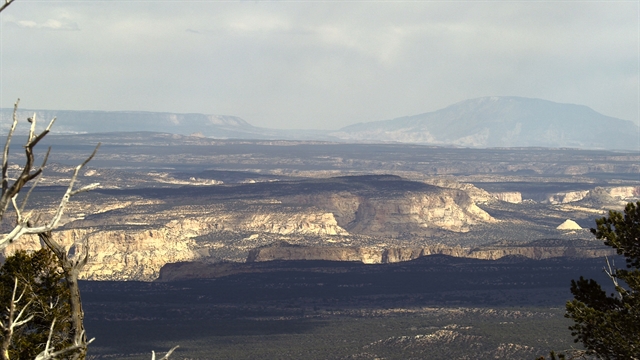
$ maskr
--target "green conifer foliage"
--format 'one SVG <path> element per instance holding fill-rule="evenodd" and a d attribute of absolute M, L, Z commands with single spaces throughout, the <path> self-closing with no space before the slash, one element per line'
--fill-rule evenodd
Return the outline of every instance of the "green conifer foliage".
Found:
<path fill-rule="evenodd" d="M 19 251 L 7 259 L 0 269 L 0 304 L 9 304 L 14 287 L 14 279 L 18 278 L 18 294 L 25 290 L 25 297 L 18 306 L 22 307 L 30 303 L 26 313 L 35 316 L 32 320 L 18 329 L 12 337 L 12 344 L 9 352 L 11 359 L 34 359 L 36 355 L 43 351 L 49 335 L 52 322 L 55 318 L 55 325 L 52 336 L 52 343 L 56 349 L 61 349 L 72 344 L 72 338 L 70 337 L 71 325 L 69 320 L 71 312 L 69 301 L 70 294 L 65 282 L 63 273 L 54 254 L 48 248 L 33 252 Z M 1 308 L 0 316 L 6 317 L 5 309 Z"/>
<path fill-rule="evenodd" d="M 589 279 L 572 280 L 571 291 L 575 298 L 566 304 L 566 316 L 575 322 L 570 328 L 575 342 L 581 342 L 589 353 L 603 359 L 640 359 L 640 202 L 627 204 L 623 214 L 615 211 L 610 211 L 608 216 L 596 220 L 597 228 L 591 230 L 598 239 L 604 239 L 605 245 L 615 248 L 618 254 L 626 257 L 626 269 L 611 269 L 608 273 L 615 285 L 616 293 L 608 295 L 596 281 Z"/>

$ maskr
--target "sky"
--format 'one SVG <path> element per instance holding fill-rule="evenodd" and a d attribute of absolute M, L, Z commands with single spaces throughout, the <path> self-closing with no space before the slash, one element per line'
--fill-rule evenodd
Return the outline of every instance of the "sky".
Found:
<path fill-rule="evenodd" d="M 0 107 L 11 107 L 18 97 L 24 109 L 142 111 L 236 115 L 256 126 L 287 129 L 337 129 L 354 123 L 382 120 L 434 111 L 463 100 L 486 96 L 521 96 L 589 106 L 600 113 L 638 123 L 640 119 L 640 7 L 639 1 L 212 1 L 133 1 L 49 1 L 17 0 L 0 15 Z"/>

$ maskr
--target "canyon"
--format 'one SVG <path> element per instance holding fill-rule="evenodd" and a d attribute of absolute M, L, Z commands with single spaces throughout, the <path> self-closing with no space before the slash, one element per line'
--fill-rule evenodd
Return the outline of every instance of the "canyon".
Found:
<path fill-rule="evenodd" d="M 558 257 L 600 257 L 611 253 L 587 231 L 609 209 L 621 209 L 626 202 L 639 198 L 637 154 L 620 152 L 534 149 L 490 150 L 439 148 L 414 145 L 357 145 L 305 142 L 222 141 L 196 137 L 161 134 L 128 133 L 122 134 L 52 136 L 44 139 L 54 148 L 45 176 L 30 198 L 30 208 L 46 217 L 56 206 L 75 163 L 81 160 L 99 137 L 107 143 L 79 179 L 81 184 L 100 182 L 101 188 L 73 199 L 63 218 L 63 226 L 54 233 L 61 243 L 77 251 L 88 245 L 90 260 L 80 277 L 87 280 L 154 280 L 177 264 L 193 263 L 203 267 L 222 264 L 284 260 L 333 260 L 380 264 L 407 261 L 435 254 L 484 259 L 520 256 L 535 259 Z M 19 240 L 3 251 L 5 257 L 18 249 L 37 249 L 41 244 L 33 237 Z M 567 219 L 577 222 L 579 228 L 557 229 Z M 8 230 L 12 220 L 8 217 L 1 227 Z M 15 158 L 9 172 L 19 171 Z M 603 166 L 614 158 L 616 166 Z"/>
<path fill-rule="evenodd" d="M 92 194 L 91 204 L 68 213 L 67 224 L 53 235 L 59 242 L 80 252 L 83 246 L 88 246 L 90 260 L 80 277 L 92 280 L 136 280 L 151 281 L 159 277 L 165 264 L 196 261 L 210 264 L 225 261 L 319 260 L 354 261 L 371 264 L 400 262 L 434 254 L 483 259 L 494 259 L 516 255 L 537 259 L 566 256 L 597 257 L 613 254 L 600 244 L 570 239 L 587 235 L 587 230 L 566 231 L 547 229 L 548 235 L 567 240 L 561 244 L 509 243 L 496 245 L 487 238 L 477 241 L 474 229 L 480 227 L 506 237 L 504 229 L 539 226 L 525 222 L 501 219 L 490 214 L 508 202 L 499 201 L 477 187 L 450 182 L 440 183 L 448 188 L 403 179 L 397 176 L 382 176 L 376 175 L 287 182 L 274 182 L 206 187 L 157 189 L 140 193 L 135 190 L 99 190 Z M 17 249 L 37 249 L 40 245 L 35 237 L 28 237 L 5 248 L 2 255 L 7 256 Z M 105 203 L 95 201 L 105 194 Z M 558 217 L 566 214 L 558 210 Z"/>

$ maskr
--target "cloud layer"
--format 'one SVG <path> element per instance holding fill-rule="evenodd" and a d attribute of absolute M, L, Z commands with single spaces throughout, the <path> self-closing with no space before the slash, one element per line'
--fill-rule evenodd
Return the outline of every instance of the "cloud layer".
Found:
<path fill-rule="evenodd" d="M 137 110 L 226 114 L 241 116 L 254 125 L 267 127 L 336 129 L 352 123 L 386 119 L 436 110 L 464 99 L 492 95 L 522 96 L 587 105 L 607 115 L 638 122 L 639 79 L 638 74 L 638 3 L 628 2 L 399 2 L 135 2 L 98 1 L 68 2 L 19 0 L 1 15 L 0 107 L 8 107 L 20 96 L 25 107 L 58 109 Z"/>

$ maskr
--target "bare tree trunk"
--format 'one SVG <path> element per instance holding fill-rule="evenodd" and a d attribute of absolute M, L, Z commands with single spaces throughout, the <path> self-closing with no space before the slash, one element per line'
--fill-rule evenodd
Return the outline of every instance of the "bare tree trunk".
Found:
<path fill-rule="evenodd" d="M 2 360 L 10 360 L 9 353 L 9 349 L 11 345 L 12 341 L 13 329 L 8 329 L 4 331 L 3 332 L 2 351 L 1 356 L 2 354 Z"/>
<path fill-rule="evenodd" d="M 42 233 L 38 234 L 40 238 L 54 253 L 58 259 L 63 270 L 67 286 L 70 292 L 71 321 L 73 336 L 73 341 L 75 345 L 79 345 L 78 351 L 73 355 L 72 359 L 84 359 L 86 352 L 86 348 L 87 340 L 83 322 L 84 320 L 84 313 L 82 307 L 80 290 L 78 284 L 78 278 L 81 270 L 87 262 L 88 258 L 88 245 L 85 240 L 84 255 L 80 260 L 73 260 L 69 259 L 66 249 L 52 239 L 51 231 Z"/>
<path fill-rule="evenodd" d="M 84 313 L 82 308 L 81 297 L 78 282 L 79 269 L 73 268 L 68 271 L 65 268 L 65 277 L 70 293 L 71 317 L 72 329 L 74 333 L 74 344 L 86 344 L 87 340 L 83 322 L 84 320 Z M 84 359 L 84 355 L 86 352 L 86 347 L 81 354 L 76 353 L 74 356 L 75 359 Z"/>
<path fill-rule="evenodd" d="M 25 287 L 16 300 L 16 296 L 18 291 L 18 279 L 14 277 L 14 287 L 9 307 L 7 308 L 8 312 L 5 319 L 0 322 L 0 329 L 3 337 L 1 353 L 2 360 L 10 360 L 9 351 L 12 341 L 12 337 L 15 329 L 25 324 L 33 319 L 33 315 L 28 316 L 26 319 L 22 319 L 27 309 L 31 303 L 31 300 L 18 311 L 18 306 L 25 293 L 26 289 Z"/>

